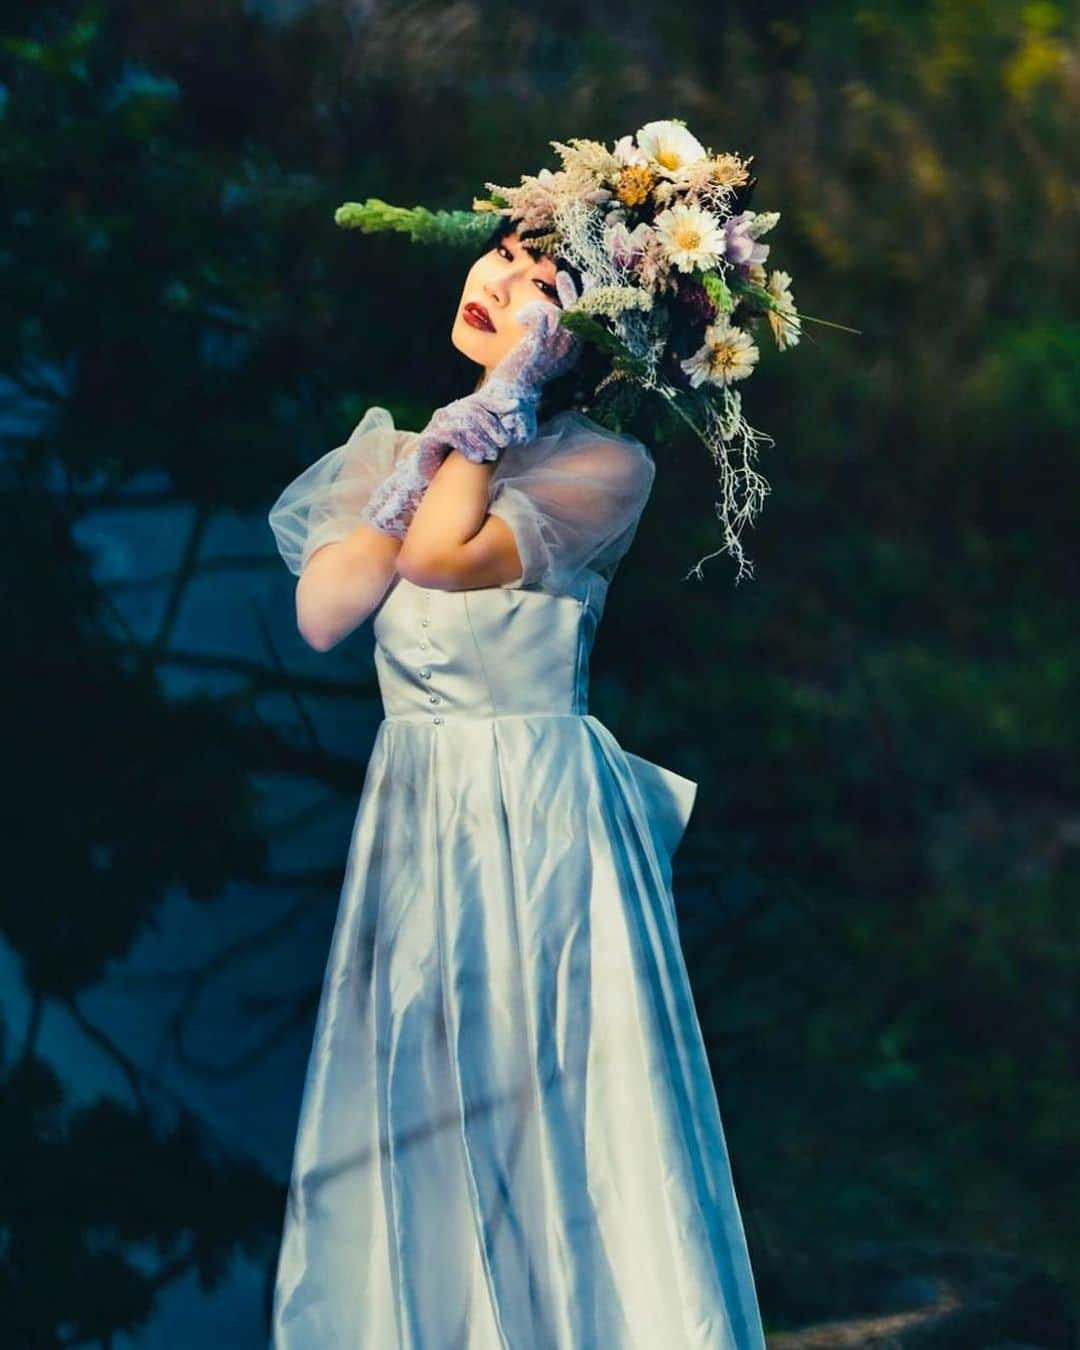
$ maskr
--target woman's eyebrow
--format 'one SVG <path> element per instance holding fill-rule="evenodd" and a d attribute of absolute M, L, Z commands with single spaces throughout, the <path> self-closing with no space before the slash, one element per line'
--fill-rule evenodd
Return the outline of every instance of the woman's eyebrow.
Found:
<path fill-rule="evenodd" d="M 519 242 L 518 246 L 529 255 L 535 265 L 541 262 L 545 256 L 541 249 L 533 249 Z M 500 242 L 506 247 L 512 251 L 514 246 L 508 243 L 505 236 Z"/>

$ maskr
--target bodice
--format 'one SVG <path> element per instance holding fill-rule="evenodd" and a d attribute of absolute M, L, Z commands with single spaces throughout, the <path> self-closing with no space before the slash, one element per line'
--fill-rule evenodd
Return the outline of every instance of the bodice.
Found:
<path fill-rule="evenodd" d="M 421 718 L 438 724 L 458 716 L 496 716 L 504 714 L 588 713 L 589 660 L 607 592 L 607 580 L 595 573 L 584 574 L 572 593 L 555 594 L 540 590 L 490 587 L 467 590 L 422 588 L 399 576 L 382 602 L 374 620 L 375 664 L 385 716 Z"/>

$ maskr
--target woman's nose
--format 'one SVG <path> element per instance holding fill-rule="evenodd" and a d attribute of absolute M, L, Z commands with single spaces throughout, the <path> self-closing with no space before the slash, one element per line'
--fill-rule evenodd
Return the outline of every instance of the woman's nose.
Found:
<path fill-rule="evenodd" d="M 518 286 L 525 276 L 524 272 L 520 273 L 504 273 L 488 278 L 486 286 L 487 292 L 497 304 L 505 307 L 511 303 L 511 297 L 516 286 Z"/>

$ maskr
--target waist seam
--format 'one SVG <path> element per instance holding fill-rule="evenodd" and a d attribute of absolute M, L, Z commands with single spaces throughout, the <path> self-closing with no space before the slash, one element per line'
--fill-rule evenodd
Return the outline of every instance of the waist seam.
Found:
<path fill-rule="evenodd" d="M 438 716 L 444 721 L 492 721 L 527 718 L 532 719 L 544 717 L 583 719 L 591 716 L 590 712 L 556 711 L 543 710 L 535 711 L 510 711 L 483 713 L 470 713 L 448 712 L 444 709 Z M 384 715 L 382 722 L 431 722 L 435 719 L 429 711 Z"/>

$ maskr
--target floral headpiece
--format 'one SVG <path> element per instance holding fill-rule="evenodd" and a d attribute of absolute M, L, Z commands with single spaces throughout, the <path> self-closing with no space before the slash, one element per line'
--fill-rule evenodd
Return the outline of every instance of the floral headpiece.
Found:
<path fill-rule="evenodd" d="M 493 214 L 513 218 L 530 247 L 570 263 L 581 276 L 581 294 L 562 309 L 561 322 L 612 357 L 610 373 L 596 386 L 589 412 L 616 429 L 643 391 L 661 396 L 704 442 L 720 470 L 721 499 L 715 504 L 725 543 L 690 569 L 701 578 L 701 563 L 726 551 L 738 560 L 737 582 L 754 571 L 739 542 L 743 527 L 754 519 L 771 487 L 755 468 L 759 443 L 775 441 L 745 421 L 738 383 L 753 373 L 760 355 L 752 333 L 765 317 L 779 351 L 799 344 L 802 318 L 795 309 L 788 272 L 764 269 L 770 247 L 759 240 L 778 223 L 780 212 L 756 213 L 745 208 L 756 182 L 739 155 L 707 151 L 679 119 L 651 122 L 607 148 L 603 143 L 578 138 L 552 142 L 563 168 L 524 176 L 517 188 L 485 183 L 491 196 L 474 200 L 471 212 L 396 208 L 376 198 L 340 205 L 334 219 L 345 228 L 406 231 L 414 241 L 474 245 L 491 234 Z"/>

